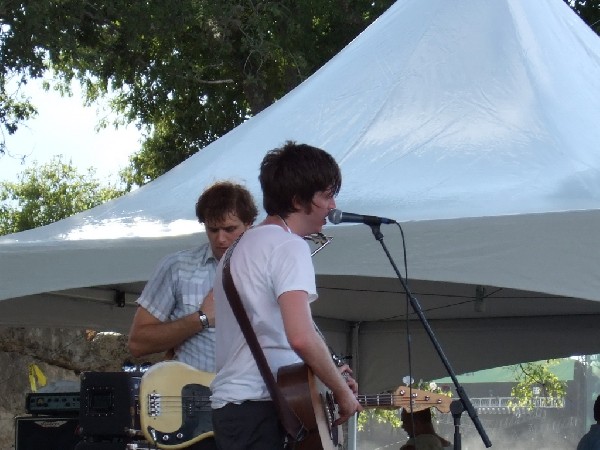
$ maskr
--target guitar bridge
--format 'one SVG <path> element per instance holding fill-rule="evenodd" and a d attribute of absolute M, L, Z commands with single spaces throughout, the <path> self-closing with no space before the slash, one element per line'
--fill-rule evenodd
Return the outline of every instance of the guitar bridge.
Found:
<path fill-rule="evenodd" d="M 149 417 L 158 417 L 161 413 L 161 395 L 155 392 L 151 392 L 153 393 L 148 394 L 148 409 L 147 413 Z"/>

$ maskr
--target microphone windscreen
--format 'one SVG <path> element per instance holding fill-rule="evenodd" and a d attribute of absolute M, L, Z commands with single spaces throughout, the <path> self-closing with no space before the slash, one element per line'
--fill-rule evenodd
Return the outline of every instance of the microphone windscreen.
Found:
<path fill-rule="evenodd" d="M 342 218 L 342 211 L 338 209 L 331 209 L 328 215 L 328 220 L 333 224 L 338 224 L 341 222 Z"/>

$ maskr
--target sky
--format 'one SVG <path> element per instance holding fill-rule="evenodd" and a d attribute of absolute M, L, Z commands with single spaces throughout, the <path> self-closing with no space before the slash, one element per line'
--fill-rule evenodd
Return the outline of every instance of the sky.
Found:
<path fill-rule="evenodd" d="M 0 157 L 0 181 L 18 181 L 18 175 L 35 161 L 41 164 L 47 163 L 56 155 L 63 155 L 63 161 L 71 161 L 80 173 L 85 173 L 88 167 L 95 167 L 97 179 L 118 182 L 118 171 L 127 165 L 129 155 L 139 150 L 141 134 L 134 126 L 120 127 L 116 131 L 113 126 L 97 131 L 97 125 L 102 117 L 109 115 L 108 110 L 102 106 L 84 107 L 79 85 L 73 84 L 73 97 L 61 97 L 59 93 L 52 91 L 43 91 L 40 81 L 28 84 L 26 92 L 38 110 L 38 116 L 22 124 L 14 135 L 10 136 L 5 133 L 7 153 Z"/>

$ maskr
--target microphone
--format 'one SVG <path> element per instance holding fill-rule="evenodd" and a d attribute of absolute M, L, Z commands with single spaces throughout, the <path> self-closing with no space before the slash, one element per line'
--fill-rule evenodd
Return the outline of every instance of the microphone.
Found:
<path fill-rule="evenodd" d="M 356 214 L 347 212 L 343 212 L 337 209 L 331 209 L 328 215 L 328 219 L 332 224 L 347 223 L 360 223 L 368 225 L 393 224 L 397 221 L 390 219 L 381 217 L 365 215 Z"/>

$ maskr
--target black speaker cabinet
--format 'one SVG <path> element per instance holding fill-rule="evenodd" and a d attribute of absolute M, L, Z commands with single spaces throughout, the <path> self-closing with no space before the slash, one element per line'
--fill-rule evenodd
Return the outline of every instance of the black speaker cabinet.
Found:
<path fill-rule="evenodd" d="M 15 450 L 73 450 L 77 444 L 81 439 L 78 433 L 78 417 L 53 417 L 31 416 L 20 416 L 15 418 Z"/>
<path fill-rule="evenodd" d="M 137 412 L 137 399 L 139 391 L 140 374 L 121 372 L 82 372 L 81 377 L 80 408 L 79 418 L 82 436 L 97 438 L 122 438 L 131 437 L 132 431 L 139 430 L 139 416 Z"/>

